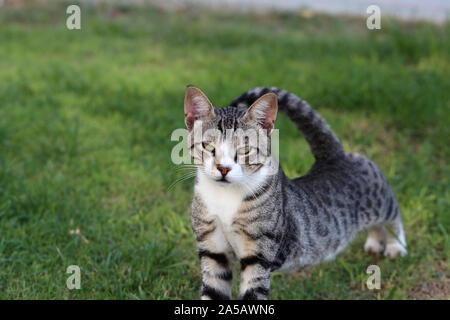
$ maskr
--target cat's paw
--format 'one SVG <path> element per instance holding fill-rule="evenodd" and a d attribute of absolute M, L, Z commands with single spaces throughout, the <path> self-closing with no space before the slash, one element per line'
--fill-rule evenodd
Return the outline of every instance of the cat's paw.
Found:
<path fill-rule="evenodd" d="M 403 257 L 407 255 L 407 251 L 405 247 L 403 246 L 398 242 L 394 243 L 391 243 L 386 246 L 384 253 L 385 256 L 391 259 L 393 259 L 399 256 Z"/>
<path fill-rule="evenodd" d="M 368 237 L 365 243 L 364 247 L 364 251 L 370 253 L 378 253 L 383 251 L 383 243 L 377 239 L 370 237 Z"/>

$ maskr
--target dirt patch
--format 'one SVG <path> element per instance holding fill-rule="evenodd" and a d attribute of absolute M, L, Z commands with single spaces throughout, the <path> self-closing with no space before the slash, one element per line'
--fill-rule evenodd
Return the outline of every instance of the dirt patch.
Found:
<path fill-rule="evenodd" d="M 444 276 L 439 279 L 435 279 L 431 280 L 413 288 L 410 293 L 410 298 L 413 299 L 426 300 L 424 299 L 442 300 L 446 300 L 450 299 L 450 278 Z"/>
<path fill-rule="evenodd" d="M 426 300 L 424 299 L 442 300 L 446 300 L 450 299 L 450 279 L 449 274 L 447 270 L 447 266 L 446 261 L 442 261 L 434 268 L 436 273 L 441 277 L 429 280 L 424 279 L 420 279 L 420 284 L 414 287 L 410 290 L 409 297 L 411 299 Z"/>

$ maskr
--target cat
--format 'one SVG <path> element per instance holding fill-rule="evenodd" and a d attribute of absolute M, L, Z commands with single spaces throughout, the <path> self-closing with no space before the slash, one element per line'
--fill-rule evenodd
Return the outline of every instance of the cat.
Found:
<path fill-rule="evenodd" d="M 191 221 L 201 265 L 202 280 L 201 299 L 232 299 L 233 262 L 239 260 L 241 267 L 239 295 L 241 299 L 268 299 L 271 272 L 293 270 L 331 260 L 347 246 L 357 233 L 364 229 L 368 229 L 368 237 L 364 246 L 365 251 L 375 253 L 384 251 L 384 255 L 393 258 L 407 254 L 405 237 L 398 203 L 389 185 L 377 166 L 370 159 L 358 154 L 345 152 L 342 144 L 323 118 L 304 101 L 292 93 L 276 88 L 258 87 L 245 92 L 224 108 L 215 108 L 200 89 L 188 85 L 184 102 L 185 120 L 188 131 L 190 155 L 195 161 L 197 170 L 192 204 Z M 307 174 L 299 178 L 288 179 L 268 148 L 255 145 L 248 139 L 238 139 L 228 134 L 252 128 L 265 133 L 269 146 L 278 109 L 287 115 L 296 125 L 306 139 L 315 158 L 315 162 Z M 194 139 L 196 128 L 200 128 L 200 136 Z M 248 162 L 252 154 L 258 161 Z M 270 168 L 275 166 L 277 170 L 273 173 Z M 385 225 L 392 231 L 386 232 Z"/>

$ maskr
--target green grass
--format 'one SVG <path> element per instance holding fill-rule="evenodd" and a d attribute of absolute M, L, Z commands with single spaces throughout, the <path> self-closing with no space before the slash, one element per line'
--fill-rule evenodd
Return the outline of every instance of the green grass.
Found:
<path fill-rule="evenodd" d="M 307 19 L 298 14 L 243 15 L 190 10 L 169 14 L 153 8 L 114 7 L 82 7 L 82 31 L 68 31 L 65 27 L 65 6 L 54 5 L 50 7 L 0 8 L 0 299 L 199 299 L 200 273 L 189 217 L 193 181 L 184 182 L 168 192 L 168 187 L 178 176 L 170 159 L 172 130 L 184 126 L 183 103 L 185 86 L 192 83 L 203 89 L 215 105 L 225 105 L 242 92 L 255 86 L 273 85 L 295 92 L 305 99 L 327 119 L 348 150 L 362 153 L 373 159 L 386 175 L 398 198 L 403 212 L 409 251 L 408 257 L 395 261 L 363 253 L 364 234 L 358 237 L 350 247 L 334 261 L 289 275 L 273 274 L 271 299 L 389 299 L 449 297 L 449 185 L 450 63 L 450 24 L 439 26 L 421 22 L 409 23 L 384 19 L 380 31 L 367 31 L 364 18 L 317 16 Z M 280 116 L 276 126 L 280 129 L 282 167 L 290 177 L 304 174 L 313 162 L 307 144 L 287 118 Z M 381 266 L 382 288 L 378 292 L 365 289 L 366 269 L 371 263 Z M 80 265 L 82 274 L 81 290 L 67 290 L 65 269 L 70 265 Z"/>

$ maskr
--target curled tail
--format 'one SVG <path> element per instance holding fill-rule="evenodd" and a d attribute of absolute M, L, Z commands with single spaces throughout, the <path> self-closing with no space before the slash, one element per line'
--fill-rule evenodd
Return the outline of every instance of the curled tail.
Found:
<path fill-rule="evenodd" d="M 276 94 L 278 98 L 278 109 L 287 115 L 296 125 L 302 133 L 309 144 L 312 152 L 316 160 L 327 160 L 343 154 L 344 150 L 342 145 L 338 138 L 330 128 L 326 121 L 305 102 L 297 96 L 285 90 L 281 90 L 275 87 L 257 87 L 244 93 L 232 101 L 231 106 L 241 107 L 243 106 L 248 107 L 261 96 L 267 93 L 271 92 Z"/>

